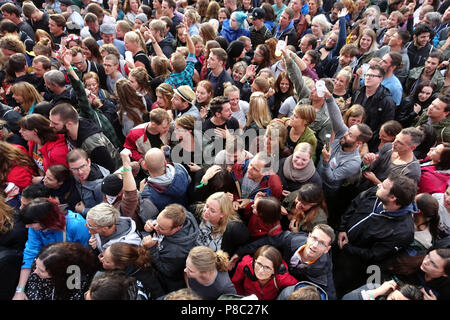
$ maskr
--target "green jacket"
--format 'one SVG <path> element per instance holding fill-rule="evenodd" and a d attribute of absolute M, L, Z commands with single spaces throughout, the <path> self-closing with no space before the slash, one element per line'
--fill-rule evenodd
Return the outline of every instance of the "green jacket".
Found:
<path fill-rule="evenodd" d="M 72 76 L 68 75 L 71 85 L 77 97 L 78 103 L 78 111 L 80 116 L 84 118 L 93 120 L 97 124 L 101 127 L 105 135 L 111 142 L 115 148 L 122 147 L 120 143 L 114 128 L 109 119 L 105 116 L 101 110 L 95 109 L 91 106 L 88 100 L 83 84 L 80 80 L 76 81 Z M 81 80 L 81 73 L 76 70 L 78 76 Z"/>
<path fill-rule="evenodd" d="M 411 69 L 407 78 L 405 86 L 406 92 L 408 94 L 409 94 L 411 90 L 413 85 L 421 75 L 424 68 L 424 66 L 420 67 L 418 67 Z M 435 92 L 439 92 L 445 83 L 445 79 L 442 75 L 439 70 L 436 70 L 431 80 L 431 81 L 436 87 Z"/>
<path fill-rule="evenodd" d="M 450 142 L 450 118 L 448 115 L 446 118 L 439 122 L 435 123 L 431 123 L 431 126 L 435 129 L 437 140 L 437 144 L 439 144 L 445 142 Z M 422 124 L 427 123 L 429 119 L 427 115 L 427 109 L 425 109 L 415 125 L 416 126 L 418 126 Z"/>

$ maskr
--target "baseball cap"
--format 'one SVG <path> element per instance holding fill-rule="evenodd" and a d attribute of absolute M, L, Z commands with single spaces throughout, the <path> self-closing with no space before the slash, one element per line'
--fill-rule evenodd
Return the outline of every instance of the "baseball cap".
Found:
<path fill-rule="evenodd" d="M 254 8 L 252 12 L 250 14 L 250 18 L 255 19 L 261 19 L 265 18 L 265 13 L 264 9 L 260 8 Z"/>

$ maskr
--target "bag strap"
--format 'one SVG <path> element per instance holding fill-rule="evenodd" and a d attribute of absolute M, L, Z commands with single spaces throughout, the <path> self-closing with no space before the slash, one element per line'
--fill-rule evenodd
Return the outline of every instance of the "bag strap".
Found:
<path fill-rule="evenodd" d="M 270 235 L 272 232 L 281 227 L 280 223 L 279 225 L 278 223 L 277 225 L 273 227 L 273 228 L 269 230 L 267 234 Z"/>
<path fill-rule="evenodd" d="M 274 284 L 278 292 L 280 291 L 280 290 L 277 284 L 276 278 L 274 275 L 273 280 Z"/>

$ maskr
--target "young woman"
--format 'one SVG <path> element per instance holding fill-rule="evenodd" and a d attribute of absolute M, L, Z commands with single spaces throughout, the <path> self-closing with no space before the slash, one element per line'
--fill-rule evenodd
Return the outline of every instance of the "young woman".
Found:
<path fill-rule="evenodd" d="M 14 84 L 11 88 L 11 92 L 13 93 L 13 97 L 16 102 L 20 105 L 21 111 L 23 110 L 22 114 L 26 115 L 27 114 L 33 114 L 35 106 L 40 102 L 44 100 L 43 98 L 35 88 L 32 84 L 25 82 L 19 82 Z"/>
<path fill-rule="evenodd" d="M 426 252 L 435 242 L 438 237 L 439 231 L 438 227 L 439 223 L 439 203 L 433 196 L 428 193 L 421 193 L 414 197 L 418 208 L 417 213 L 413 215 L 415 228 L 414 241 L 407 249 L 410 254 L 421 254 Z"/>
<path fill-rule="evenodd" d="M 250 233 L 250 241 L 254 241 L 265 236 L 274 236 L 279 234 L 283 231 L 280 223 L 281 213 L 281 205 L 279 200 L 272 196 L 267 196 L 257 195 L 254 202 L 249 203 L 245 209 L 244 214 L 248 221 L 247 225 Z"/>
<path fill-rule="evenodd" d="M 198 35 L 199 33 L 199 23 L 201 19 L 200 15 L 199 15 L 195 9 L 189 9 L 185 11 L 184 16 L 184 20 L 185 20 L 188 27 L 188 30 L 189 36 Z"/>
<path fill-rule="evenodd" d="M 220 35 L 224 36 L 228 43 L 230 43 L 235 40 L 236 40 L 241 36 L 245 36 L 250 37 L 250 31 L 246 29 L 244 23 L 248 15 L 240 11 L 234 11 L 231 15 L 229 20 L 225 20 L 222 24 L 222 28 L 220 34 Z"/>
<path fill-rule="evenodd" d="M 18 123 L 22 137 L 28 142 L 28 151 L 29 155 L 33 160 L 38 168 L 39 172 L 39 176 L 36 182 L 40 181 L 49 167 L 56 164 L 61 164 L 67 166 L 66 156 L 69 151 L 64 134 L 57 134 L 53 127 L 50 126 L 50 120 L 39 114 L 32 114 L 24 117 L 19 120 Z"/>
<path fill-rule="evenodd" d="M 308 126 L 315 121 L 316 117 L 316 113 L 313 106 L 303 104 L 305 105 L 297 105 L 294 109 L 293 114 L 287 122 L 287 126 L 288 136 L 286 143 L 287 147 L 293 152 L 297 144 L 301 142 L 306 142 L 310 143 L 313 148 L 313 152 L 314 154 L 316 149 L 317 143 L 317 139 L 313 131 Z"/>
<path fill-rule="evenodd" d="M 83 38 L 81 47 L 85 56 L 86 60 L 87 60 L 98 63 L 99 64 L 103 64 L 103 59 L 101 55 L 99 50 L 99 46 L 96 40 L 92 37 L 88 37 L 84 39 Z"/>
<path fill-rule="evenodd" d="M 432 194 L 445 192 L 450 176 L 450 143 L 446 142 L 431 148 L 427 155 L 427 157 L 421 164 L 421 177 L 418 186 L 418 193 L 428 193 Z"/>
<path fill-rule="evenodd" d="M 269 108 L 271 108 L 272 118 L 276 118 L 278 116 L 281 105 L 288 98 L 293 96 L 294 92 L 293 84 L 289 78 L 287 72 L 281 72 L 277 78 L 274 87 L 275 91 L 274 98 L 274 105 Z"/>
<path fill-rule="evenodd" d="M 233 276 L 232 281 L 238 294 L 246 296 L 254 294 L 261 300 L 274 300 L 278 295 L 281 290 L 288 286 L 296 284 L 299 281 L 287 272 L 288 268 L 286 263 L 282 259 L 281 253 L 275 247 L 264 245 L 257 250 L 252 258 L 250 255 L 244 256 L 237 266 L 236 270 Z M 248 270 L 246 273 L 244 269 Z"/>
<path fill-rule="evenodd" d="M 152 100 L 156 100 L 151 97 L 151 90 L 149 82 L 149 76 L 145 68 L 141 67 L 136 68 L 132 69 L 128 76 L 128 79 L 135 90 L 136 90 L 137 94 L 141 95 L 146 106 L 146 111 L 151 111 Z"/>
<path fill-rule="evenodd" d="M 208 5 L 206 12 L 205 18 L 205 22 L 209 21 L 210 19 L 214 19 L 219 20 L 219 12 L 220 8 L 221 8 L 219 3 L 215 1 L 211 1 Z"/>
<path fill-rule="evenodd" d="M 212 99 L 214 94 L 213 90 L 213 86 L 211 82 L 207 80 L 201 80 L 198 84 L 196 90 L 196 94 L 195 105 L 200 112 L 200 114 L 203 120 L 205 120 L 208 115 L 209 111 L 209 103 Z"/>
<path fill-rule="evenodd" d="M 142 35 L 139 30 L 135 30 L 126 33 L 124 37 L 124 41 L 126 49 L 132 53 L 135 67 L 139 67 L 140 66 L 144 67 L 149 75 L 152 75 L 151 62 L 147 54 L 147 50 L 144 39 Z M 137 1 L 133 0 L 131 1 Z"/>
<path fill-rule="evenodd" d="M 141 1 L 139 0 L 125 0 L 124 4 L 123 5 L 123 10 L 125 14 L 124 19 L 128 21 L 134 26 L 136 15 L 140 14 L 139 13 L 139 8 L 141 5 Z"/>
<path fill-rule="evenodd" d="M 166 57 L 162 57 L 156 56 L 152 58 L 151 65 L 152 69 L 154 73 L 154 78 L 150 80 L 151 96 L 153 101 L 156 101 L 156 89 L 160 84 L 164 83 L 166 79 L 170 76 L 170 62 Z"/>
<path fill-rule="evenodd" d="M 271 118 L 268 105 L 267 100 L 262 92 L 253 92 L 250 98 L 249 110 L 247 116 L 247 121 L 245 126 L 244 131 L 251 130 L 249 129 L 257 130 L 259 136 L 260 130 L 265 129 L 271 120 Z"/>
<path fill-rule="evenodd" d="M 240 128 L 244 127 L 247 121 L 247 114 L 249 109 L 249 105 L 246 101 L 240 100 L 240 89 L 236 86 L 235 86 L 230 83 L 224 83 L 224 96 L 228 97 L 233 117 L 239 121 Z"/>
<path fill-rule="evenodd" d="M 21 191 L 32 183 L 32 179 L 36 171 L 36 165 L 28 155 L 24 147 L 10 144 L 4 141 L 0 141 L 0 185 L 3 186 L 9 182 L 14 183 Z"/>
<path fill-rule="evenodd" d="M 359 50 L 359 55 L 356 57 L 358 58 L 357 65 L 354 70 L 356 70 L 364 64 L 369 62 L 372 58 L 376 56 L 376 51 L 378 47 L 376 40 L 376 34 L 373 30 L 369 28 L 364 28 L 361 32 L 356 42 L 357 46 Z"/>
<path fill-rule="evenodd" d="M 69 169 L 63 165 L 57 164 L 58 165 L 53 165 L 48 168 L 43 179 L 42 179 L 40 183 L 45 185 L 49 190 L 50 196 L 54 198 L 57 197 L 60 204 L 68 204 L 69 200 L 71 196 L 71 192 L 73 184 L 73 179 Z"/>
<path fill-rule="evenodd" d="M 347 66 L 340 71 L 339 71 L 334 80 L 334 82 L 333 97 L 336 99 L 340 97 L 341 97 L 347 102 L 349 98 L 351 98 L 350 86 L 352 77 L 352 73 L 351 68 Z"/>
<path fill-rule="evenodd" d="M 209 248 L 204 246 L 196 246 L 190 250 L 189 254 L 186 260 L 186 267 L 184 271 L 186 275 L 186 286 L 191 289 L 204 300 L 217 300 L 222 294 L 236 294 L 236 291 L 228 273 L 229 262 L 227 253 L 221 250 L 215 252 Z"/>
<path fill-rule="evenodd" d="M 141 282 L 146 294 L 148 298 L 153 300 L 164 295 L 164 292 L 156 275 L 156 272 L 152 266 L 151 254 L 149 250 L 141 246 L 137 246 L 123 242 L 116 242 L 106 249 L 104 253 L 99 255 L 99 259 L 102 265 L 105 270 L 123 270 L 126 275 L 132 277 Z"/>
<path fill-rule="evenodd" d="M 173 89 L 171 85 L 167 83 L 162 83 L 157 87 L 155 91 L 156 99 L 155 103 L 152 105 L 152 109 L 158 108 L 162 108 L 166 110 L 171 112 L 171 100 L 174 94 L 174 93 Z"/>

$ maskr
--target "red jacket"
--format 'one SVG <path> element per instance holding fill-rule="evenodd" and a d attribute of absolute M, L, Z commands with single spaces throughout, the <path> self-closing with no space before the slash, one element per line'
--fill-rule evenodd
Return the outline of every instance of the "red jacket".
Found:
<path fill-rule="evenodd" d="M 263 222 L 259 216 L 253 213 L 252 204 L 253 206 L 254 202 L 250 202 L 245 209 L 244 214 L 248 220 L 248 229 L 250 232 L 250 241 L 254 241 L 262 237 L 267 236 L 274 236 L 279 234 L 283 232 L 279 219 L 275 224 L 270 225 Z"/>
<path fill-rule="evenodd" d="M 18 186 L 20 190 L 21 193 L 23 189 L 32 184 L 32 180 L 34 172 L 35 171 L 31 168 L 26 166 L 18 166 L 14 164 L 13 168 L 10 171 L 7 176 L 6 180 L 7 182 L 11 182 Z M 23 146 L 14 144 L 14 146 L 20 149 L 26 154 L 27 152 L 25 148 Z"/>
<path fill-rule="evenodd" d="M 238 265 L 232 279 L 232 281 L 236 289 L 238 295 L 242 295 L 247 296 L 253 294 L 257 296 L 259 300 L 275 300 L 283 288 L 299 283 L 298 280 L 288 273 L 288 265 L 283 260 L 283 264 L 286 272 L 282 274 L 278 274 L 262 287 L 257 280 L 250 279 L 252 278 L 256 279 L 252 265 L 253 258 L 246 254 Z"/>
<path fill-rule="evenodd" d="M 69 151 L 66 142 L 64 134 L 58 134 L 58 139 L 55 141 L 50 141 L 44 144 L 38 151 L 42 154 L 43 160 L 44 172 L 52 165 L 61 164 L 68 167 L 66 159 L 67 154 Z M 33 159 L 33 151 L 35 143 L 32 141 L 28 141 L 28 152 L 29 156 Z"/>
<path fill-rule="evenodd" d="M 418 184 L 418 193 L 431 193 L 429 194 L 438 193 L 444 193 L 448 182 L 450 182 L 450 170 L 437 171 L 435 166 L 430 164 L 431 165 L 421 165 L 421 175 L 420 180 Z M 428 157 L 423 160 L 423 162 L 427 162 L 431 159 Z"/>

